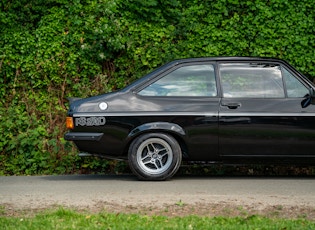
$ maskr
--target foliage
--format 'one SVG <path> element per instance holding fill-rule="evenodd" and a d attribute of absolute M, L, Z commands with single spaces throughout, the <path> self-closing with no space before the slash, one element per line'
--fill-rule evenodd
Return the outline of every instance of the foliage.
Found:
<path fill-rule="evenodd" d="M 85 165 L 90 169 L 111 168 L 109 163 L 102 163 L 92 160 L 79 160 L 75 155 L 75 148 L 63 140 L 65 115 L 67 110 L 67 97 L 84 97 L 100 94 L 121 88 L 149 71 L 166 62 L 178 58 L 205 56 L 269 56 L 282 58 L 288 61 L 309 77 L 315 76 L 314 64 L 315 30 L 315 6 L 311 0 L 273 0 L 267 1 L 257 0 L 251 1 L 229 0 L 207 1 L 195 0 L 191 1 L 179 0 L 162 1 L 158 0 L 141 1 L 137 0 L 24 0 L 17 1 L 2 0 L 0 6 L 0 137 L 0 174 L 68 173 L 81 170 L 82 161 L 86 161 Z"/>
<path fill-rule="evenodd" d="M 88 213 L 84 214 L 60 208 L 59 210 L 51 212 L 45 212 L 38 214 L 34 217 L 20 218 L 22 217 L 0 217 L 0 225 L 6 229 L 75 229 L 202 229 L 206 228 L 217 229 L 295 229 L 313 229 L 315 226 L 314 222 L 303 219 L 292 220 L 286 219 L 271 219 L 259 216 L 237 217 L 230 218 L 226 217 L 200 217 L 196 216 L 176 217 L 171 218 L 162 216 L 145 216 L 133 214 L 111 214 L 107 213 L 91 214 Z"/>

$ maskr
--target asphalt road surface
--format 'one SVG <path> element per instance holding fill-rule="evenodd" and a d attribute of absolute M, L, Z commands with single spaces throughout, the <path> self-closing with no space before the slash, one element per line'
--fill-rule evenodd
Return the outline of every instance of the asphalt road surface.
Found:
<path fill-rule="evenodd" d="M 106 204 L 126 206 L 130 205 L 137 206 L 152 206 L 156 207 L 170 204 L 175 204 L 179 202 L 187 204 L 195 204 L 199 203 L 208 204 L 215 204 L 226 203 L 234 205 L 249 205 L 254 206 L 258 209 L 263 209 L 268 206 L 282 205 L 283 206 L 300 206 L 315 207 L 315 177 L 269 177 L 265 178 L 259 177 L 174 177 L 171 181 L 157 182 L 146 182 L 138 181 L 134 176 L 128 175 L 70 175 L 68 176 L 22 176 L 0 177 L 0 206 L 9 206 L 15 208 L 24 209 L 43 208 L 56 205 L 60 205 L 68 207 L 92 207 L 99 204 Z"/>

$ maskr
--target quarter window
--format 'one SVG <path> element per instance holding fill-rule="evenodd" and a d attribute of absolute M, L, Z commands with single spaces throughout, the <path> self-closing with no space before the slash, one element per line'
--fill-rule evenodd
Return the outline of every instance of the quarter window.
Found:
<path fill-rule="evenodd" d="M 189 97 L 208 96 L 217 96 L 217 91 L 215 78 L 214 69 L 213 65 L 192 65 L 190 66 L 184 66 L 177 69 L 166 75 L 155 82 L 151 84 L 139 92 L 139 95 L 146 96 L 185 96 Z"/>
<path fill-rule="evenodd" d="M 303 97 L 309 93 L 309 91 L 307 87 L 306 87 L 286 69 L 283 69 L 283 75 L 286 86 L 287 92 L 288 97 L 293 98 Z"/>
<path fill-rule="evenodd" d="M 220 64 L 221 85 L 222 83 L 223 96 L 227 98 L 284 98 L 285 96 L 281 72 L 279 65 L 260 63 L 233 63 L 229 64 Z"/>

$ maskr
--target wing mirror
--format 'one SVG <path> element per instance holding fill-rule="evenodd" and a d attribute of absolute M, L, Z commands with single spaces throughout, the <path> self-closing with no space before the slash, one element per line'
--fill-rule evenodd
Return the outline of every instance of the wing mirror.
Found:
<path fill-rule="evenodd" d="M 305 96 L 301 103 L 302 108 L 306 108 L 308 106 L 312 104 L 313 106 L 315 103 L 315 91 L 312 87 L 311 89 L 310 87 L 309 94 L 305 95 Z"/>

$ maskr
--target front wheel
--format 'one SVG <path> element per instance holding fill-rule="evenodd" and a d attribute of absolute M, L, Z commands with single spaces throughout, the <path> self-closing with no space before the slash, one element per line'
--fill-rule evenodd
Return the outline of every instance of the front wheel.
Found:
<path fill-rule="evenodd" d="M 151 133 L 149 134 L 145 134 L 139 137 L 133 141 L 129 149 L 128 155 L 129 163 L 131 169 L 134 174 L 138 176 L 139 179 L 144 180 L 165 180 L 170 178 L 176 173 L 179 168 L 181 163 L 182 157 L 181 149 L 177 141 L 171 136 L 166 134 L 158 133 Z"/>

